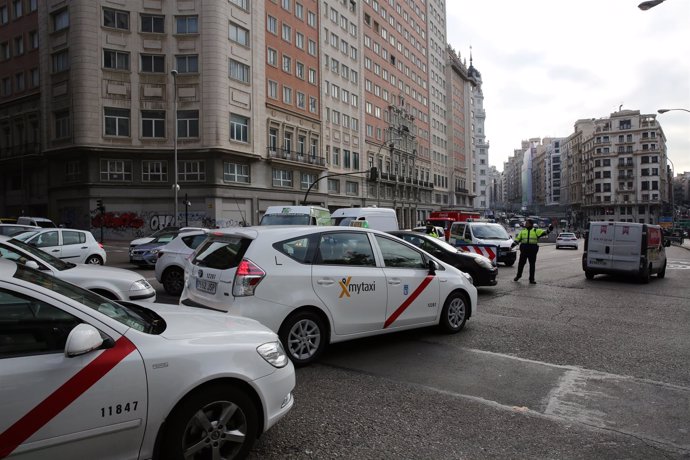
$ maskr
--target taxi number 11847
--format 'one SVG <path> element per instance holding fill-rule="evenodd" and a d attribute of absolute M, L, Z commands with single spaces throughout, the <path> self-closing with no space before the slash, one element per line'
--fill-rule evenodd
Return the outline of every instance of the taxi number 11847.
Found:
<path fill-rule="evenodd" d="M 138 405 L 138 401 L 133 401 L 122 404 L 118 404 L 113 406 L 103 407 L 100 409 L 102 418 L 103 417 L 117 415 L 134 411 L 136 411 Z"/>

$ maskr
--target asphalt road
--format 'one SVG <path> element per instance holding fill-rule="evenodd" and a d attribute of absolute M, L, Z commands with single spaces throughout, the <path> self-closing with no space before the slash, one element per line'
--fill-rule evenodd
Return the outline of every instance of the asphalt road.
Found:
<path fill-rule="evenodd" d="M 498 286 L 480 289 L 479 310 L 459 335 L 445 335 L 432 328 L 333 345 L 318 364 L 297 370 L 296 407 L 257 442 L 253 458 L 403 458 L 408 459 L 483 458 L 690 458 L 690 251 L 674 246 L 667 250 L 669 262 L 666 278 L 644 285 L 604 275 L 587 282 L 580 265 L 581 250 L 557 250 L 552 246 L 543 246 L 538 254 L 536 285 L 512 282 L 516 268 L 500 267 Z M 117 250 L 123 249 L 107 246 L 110 265 L 132 268 Z M 158 301 L 177 303 L 155 281 L 153 270 L 139 270 L 159 289 Z"/>

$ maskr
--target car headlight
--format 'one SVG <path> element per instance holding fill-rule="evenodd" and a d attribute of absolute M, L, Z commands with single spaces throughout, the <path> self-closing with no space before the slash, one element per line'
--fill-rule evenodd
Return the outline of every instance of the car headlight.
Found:
<path fill-rule="evenodd" d="M 471 283 L 469 284 L 473 284 L 473 280 L 472 276 L 468 273 L 463 271 L 461 271 L 462 275 Z"/>
<path fill-rule="evenodd" d="M 268 342 L 270 343 L 265 343 L 257 347 L 257 351 L 261 357 L 276 368 L 281 368 L 286 366 L 288 362 L 288 358 L 280 342 Z"/>
<path fill-rule="evenodd" d="M 152 288 L 152 287 L 145 279 L 141 279 L 132 283 L 130 287 L 130 291 L 134 291 L 147 290 Z"/>
<path fill-rule="evenodd" d="M 481 257 L 483 258 L 475 258 L 474 260 L 476 264 L 485 269 L 492 269 L 493 267 L 489 259 L 485 258 Z"/>

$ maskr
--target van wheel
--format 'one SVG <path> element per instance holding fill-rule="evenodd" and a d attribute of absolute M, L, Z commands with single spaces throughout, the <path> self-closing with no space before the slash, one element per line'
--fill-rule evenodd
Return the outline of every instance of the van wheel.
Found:
<path fill-rule="evenodd" d="M 644 284 L 648 284 L 650 280 L 651 274 L 651 267 L 647 266 L 643 272 L 640 275 L 639 279 L 640 283 Z"/>
<path fill-rule="evenodd" d="M 506 261 L 505 264 L 506 267 L 510 267 L 514 265 L 515 261 L 516 260 L 511 260 L 513 261 Z"/>
<path fill-rule="evenodd" d="M 590 270 L 585 270 L 585 273 L 586 279 L 590 280 L 594 279 L 595 273 Z"/>
<path fill-rule="evenodd" d="M 440 318 L 439 325 L 443 331 L 450 333 L 455 333 L 460 331 L 465 325 L 468 314 L 468 301 L 466 296 L 462 293 L 458 292 L 454 292 L 449 295 L 444 305 Z"/>
<path fill-rule="evenodd" d="M 327 337 L 327 331 L 320 317 L 316 314 L 309 311 L 301 311 L 287 318 L 281 327 L 278 334 L 282 343 L 290 358 L 295 366 L 304 366 L 316 360 L 326 347 Z"/>
<path fill-rule="evenodd" d="M 665 261 L 663 266 L 661 270 L 657 273 L 657 277 L 660 278 L 660 279 L 665 277 L 666 270 L 666 266 L 667 262 Z"/>

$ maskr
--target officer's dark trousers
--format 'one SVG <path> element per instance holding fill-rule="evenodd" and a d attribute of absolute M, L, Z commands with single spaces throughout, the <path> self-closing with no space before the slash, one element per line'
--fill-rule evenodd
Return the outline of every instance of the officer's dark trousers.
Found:
<path fill-rule="evenodd" d="M 526 244 L 524 243 L 520 245 L 520 254 L 517 273 L 518 278 L 522 276 L 523 270 L 526 262 L 529 261 L 529 279 L 533 281 L 535 278 L 535 270 L 537 254 L 539 247 L 537 244 Z"/>

